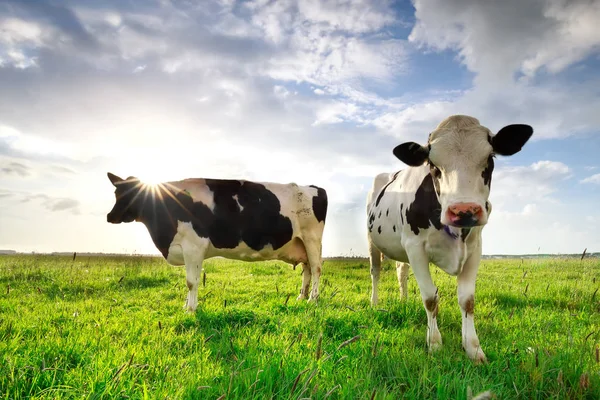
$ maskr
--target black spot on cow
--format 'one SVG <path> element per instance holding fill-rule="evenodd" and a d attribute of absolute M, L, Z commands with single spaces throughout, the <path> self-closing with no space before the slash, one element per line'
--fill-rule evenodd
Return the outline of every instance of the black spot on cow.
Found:
<path fill-rule="evenodd" d="M 293 231 L 290 219 L 280 214 L 281 206 L 278 197 L 261 184 L 246 181 L 206 179 L 206 184 L 213 193 L 214 201 L 213 211 L 204 203 L 195 201 L 186 193 L 164 185 L 157 186 L 157 190 L 153 191 L 139 184 L 133 191 L 140 194 L 132 201 L 124 203 L 120 197 L 115 207 L 127 208 L 126 212 L 133 214 L 136 220 L 146 225 L 152 240 L 166 259 L 169 247 L 177 231 L 178 221 L 189 222 L 198 236 L 210 239 L 215 248 L 235 248 L 243 241 L 252 249 L 258 251 L 270 244 L 276 250 L 291 240 Z"/>
<path fill-rule="evenodd" d="M 214 197 L 214 210 L 215 222 L 209 226 L 209 237 L 213 245 L 217 248 L 234 248 L 242 241 L 254 250 L 258 251 L 270 244 L 274 249 L 278 249 L 291 240 L 293 232 L 290 219 L 280 214 L 281 206 L 280 202 L 276 195 L 270 191 L 262 184 L 247 181 L 227 180 L 215 180 L 207 179 L 206 182 Z M 243 209 L 240 211 L 239 203 Z"/>
<path fill-rule="evenodd" d="M 382 212 L 380 211 L 378 215 L 378 218 L 382 218 L 381 217 Z"/>
<path fill-rule="evenodd" d="M 389 207 L 386 212 L 386 217 L 389 216 Z"/>
<path fill-rule="evenodd" d="M 394 224 L 393 227 L 393 231 L 396 232 L 396 228 Z"/>
<path fill-rule="evenodd" d="M 315 216 L 319 222 L 325 222 L 328 205 L 328 200 L 326 192 L 324 189 L 313 185 L 309 186 L 316 189 L 317 189 L 317 196 L 313 196 L 312 203 L 313 211 Z"/>
<path fill-rule="evenodd" d="M 401 221 L 402 225 L 404 225 L 403 210 L 403 203 L 401 203 L 400 208 L 400 213 Z"/>
<path fill-rule="evenodd" d="M 433 178 L 431 174 L 427 174 L 420 185 L 415 194 L 415 199 L 407 209 L 406 215 L 408 223 L 415 234 L 419 234 L 419 229 L 428 229 L 432 223 L 436 229 L 440 230 L 443 227 L 440 220 L 441 206 L 436 195 L 433 183 Z"/>
<path fill-rule="evenodd" d="M 378 233 L 381 234 L 382 230 L 381 226 L 379 226 L 378 229 Z"/>
<path fill-rule="evenodd" d="M 391 180 L 382 188 L 376 200 L 375 205 L 376 206 L 378 206 L 380 201 L 383 196 L 385 192 L 385 191 L 390 184 L 394 182 L 394 181 L 397 177 L 401 171 L 397 171 L 393 176 Z"/>
<path fill-rule="evenodd" d="M 490 209 L 490 203 L 487 201 L 486 200 L 485 206 L 486 212 L 489 213 Z"/>
<path fill-rule="evenodd" d="M 491 154 L 488 158 L 486 167 L 483 171 L 482 173 L 482 177 L 484 181 L 484 184 L 490 188 L 491 190 L 491 185 L 492 175 L 494 167 L 494 162 L 493 157 Z"/>
<path fill-rule="evenodd" d="M 461 238 L 463 242 L 465 242 L 468 236 L 471 231 L 471 230 L 466 228 L 462 228 L 461 231 Z"/>
<path fill-rule="evenodd" d="M 368 221 L 370 229 L 371 227 L 372 229 L 373 225 L 375 219 L 375 215 L 373 211 L 372 211 L 369 216 L 369 220 Z"/>

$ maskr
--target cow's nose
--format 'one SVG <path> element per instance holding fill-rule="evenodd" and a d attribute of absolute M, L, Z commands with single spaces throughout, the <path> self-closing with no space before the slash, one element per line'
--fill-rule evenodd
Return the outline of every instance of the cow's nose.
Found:
<path fill-rule="evenodd" d="M 482 216 L 482 207 L 475 203 L 456 203 L 448 207 L 447 213 L 447 217 L 451 224 L 455 226 L 466 227 L 472 226 L 476 225 Z"/>

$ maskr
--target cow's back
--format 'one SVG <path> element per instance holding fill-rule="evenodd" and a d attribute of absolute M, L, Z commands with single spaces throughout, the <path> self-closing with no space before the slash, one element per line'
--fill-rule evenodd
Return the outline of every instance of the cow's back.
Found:
<path fill-rule="evenodd" d="M 178 242 L 195 234 L 201 239 L 205 237 L 210 241 L 208 256 L 221 256 L 246 260 L 283 259 L 293 263 L 306 261 L 305 252 L 297 239 L 303 240 L 306 234 L 321 241 L 327 208 L 327 196 L 323 189 L 312 186 L 300 186 L 293 183 L 285 184 L 240 180 L 188 179 L 182 181 L 169 183 L 174 187 L 190 194 L 194 201 L 206 204 L 211 211 L 211 216 L 184 222 L 174 239 L 175 253 Z"/>

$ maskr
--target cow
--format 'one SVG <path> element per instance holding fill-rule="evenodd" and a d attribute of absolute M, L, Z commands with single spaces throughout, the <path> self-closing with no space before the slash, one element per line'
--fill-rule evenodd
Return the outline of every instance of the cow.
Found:
<path fill-rule="evenodd" d="M 322 240 L 328 204 L 327 194 L 324 189 L 316 186 L 300 186 L 294 183 L 284 184 L 235 180 L 194 178 L 162 183 L 154 185 L 144 183 L 134 176 L 123 179 L 109 172 L 108 177 L 115 188 L 115 204 L 107 216 L 107 223 L 117 224 L 137 221 L 145 225 L 156 247 L 169 264 L 177 266 L 185 265 L 188 294 L 184 308 L 193 313 L 198 306 L 198 286 L 204 260 L 216 256 L 245 261 L 280 260 L 295 266 L 302 264 L 302 286 L 297 300 L 305 299 L 309 295 L 308 301 L 313 302 L 318 299 L 322 262 Z M 309 293 L 312 278 L 312 289 Z"/>
<path fill-rule="evenodd" d="M 418 285 L 427 316 L 427 342 L 430 353 L 438 350 L 443 342 L 437 325 L 438 303 L 438 291 L 431 277 L 428 263 L 432 263 L 450 275 L 457 277 L 457 296 L 462 315 L 462 344 L 468 357 L 476 363 L 486 363 L 486 357 L 480 346 L 474 323 L 475 283 L 482 251 L 482 230 L 490 215 L 492 208 L 489 198 L 495 155 L 510 156 L 520 151 L 533 133 L 531 126 L 519 124 L 504 126 L 495 136 L 475 118 L 463 115 L 453 115 L 442 121 L 430 135 L 425 146 L 412 142 L 403 143 L 393 149 L 393 154 L 407 165 L 407 169 L 377 175 L 367 197 L 367 233 L 372 284 L 371 305 L 377 305 L 382 255 L 396 261 L 396 271 L 402 298 L 407 297 L 407 279 L 410 265 Z"/>

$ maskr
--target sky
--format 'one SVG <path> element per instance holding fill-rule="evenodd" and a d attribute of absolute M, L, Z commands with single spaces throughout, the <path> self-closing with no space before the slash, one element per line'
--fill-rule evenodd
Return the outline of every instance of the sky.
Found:
<path fill-rule="evenodd" d="M 490 199 L 494 208 L 483 234 L 483 254 L 568 253 L 600 250 L 600 101 L 600 0 L 513 0 L 497 1 L 453 0 L 378 1 L 362 0 L 188 0 L 26 1 L 5 0 L 0 3 L 0 248 L 27 252 L 78 251 L 159 254 L 142 223 L 111 225 L 105 219 L 114 203 L 114 190 L 105 173 L 155 182 L 195 177 L 232 178 L 321 186 L 327 190 L 330 202 L 323 243 L 323 256 L 367 255 L 365 199 L 375 174 L 407 168 L 391 154 L 395 146 L 408 140 L 426 143 L 428 135 L 447 115 L 470 114 L 495 133 L 507 124 L 522 123 L 532 125 L 535 134 L 518 155 L 497 158 Z"/>

